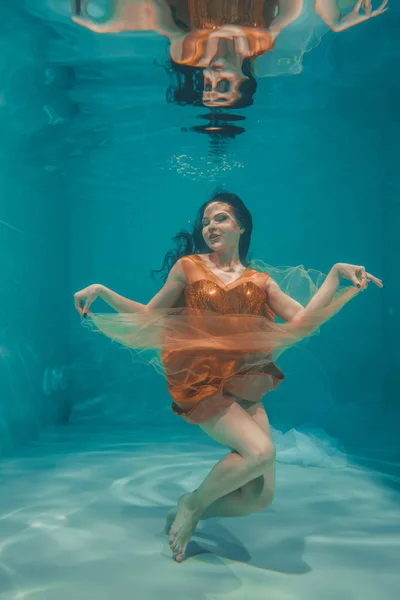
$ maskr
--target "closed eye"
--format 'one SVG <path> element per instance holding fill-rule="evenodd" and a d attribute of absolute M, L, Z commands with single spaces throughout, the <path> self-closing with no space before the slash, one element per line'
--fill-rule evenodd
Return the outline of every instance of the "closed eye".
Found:
<path fill-rule="evenodd" d="M 223 213 L 219 213 L 221 214 L 217 214 L 214 218 L 214 220 L 218 221 L 222 221 L 227 219 L 228 217 L 229 216 Z M 205 227 L 209 225 L 210 221 L 211 220 L 205 219 L 203 219 L 202 222 L 202 226 Z"/>

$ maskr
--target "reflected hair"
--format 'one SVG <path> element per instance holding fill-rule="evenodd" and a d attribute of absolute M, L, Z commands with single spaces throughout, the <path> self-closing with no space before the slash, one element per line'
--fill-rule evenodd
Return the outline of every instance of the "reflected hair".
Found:
<path fill-rule="evenodd" d="M 173 239 L 174 247 L 166 253 L 162 266 L 159 270 L 152 270 L 152 277 L 158 276 L 165 283 L 171 269 L 180 258 L 193 254 L 199 254 L 206 253 L 211 251 L 204 240 L 202 233 L 203 226 L 202 223 L 204 212 L 208 205 L 215 202 L 219 202 L 227 204 L 232 208 L 233 214 L 240 227 L 244 229 L 239 242 L 239 254 L 240 260 L 244 266 L 248 266 L 249 262 L 248 257 L 253 227 L 252 215 L 239 196 L 219 188 L 213 193 L 211 198 L 202 205 L 199 209 L 196 216 L 192 231 L 181 230 Z"/>

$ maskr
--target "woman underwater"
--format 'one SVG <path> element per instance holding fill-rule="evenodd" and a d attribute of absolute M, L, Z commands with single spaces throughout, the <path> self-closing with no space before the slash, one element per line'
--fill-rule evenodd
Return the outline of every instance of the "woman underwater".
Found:
<path fill-rule="evenodd" d="M 94 284 L 74 294 L 75 306 L 82 317 L 90 317 L 91 326 L 132 350 L 153 349 L 158 351 L 172 400 L 172 411 L 188 422 L 198 425 L 210 437 L 232 451 L 218 462 L 197 489 L 177 500 L 177 509 L 168 513 L 166 527 L 174 559 L 181 563 L 184 559 L 187 545 L 199 520 L 215 517 L 245 516 L 271 505 L 275 484 L 275 450 L 267 415 L 261 398 L 280 384 L 285 377 L 272 360 L 279 352 L 313 333 L 371 282 L 382 288 L 384 283 L 360 266 L 343 263 L 335 264 L 305 306 L 283 291 L 271 275 L 247 260 L 253 226 L 251 214 L 238 195 L 218 190 L 199 210 L 192 233 L 182 232 L 175 237 L 176 248 L 166 255 L 161 273 L 166 273 L 165 286 L 145 305 L 121 296 L 100 284 Z M 107 314 L 92 313 L 89 308 L 98 297 L 118 312 Z M 349 280 L 350 284 L 340 288 L 341 280 Z"/>

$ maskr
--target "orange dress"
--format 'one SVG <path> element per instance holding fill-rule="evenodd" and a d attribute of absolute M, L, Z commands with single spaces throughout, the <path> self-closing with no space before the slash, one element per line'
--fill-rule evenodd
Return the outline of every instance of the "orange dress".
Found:
<path fill-rule="evenodd" d="M 179 64 L 195 67 L 208 67 L 208 61 L 202 62 L 207 53 L 206 47 L 211 34 L 217 29 L 229 25 L 239 26 L 247 40 L 249 51 L 247 58 L 254 58 L 272 49 L 273 45 L 273 40 L 267 29 L 273 21 L 278 4 L 277 0 L 191 0 L 183 2 L 179 0 L 175 0 L 168 3 L 178 21 L 185 26 L 188 30 L 183 39 L 175 40 L 171 39 L 171 47 L 170 52 L 172 60 Z"/>
<path fill-rule="evenodd" d="M 214 351 L 209 348 L 200 349 L 193 339 L 193 353 L 188 348 L 186 343 L 183 348 L 167 349 L 160 354 L 165 369 L 168 388 L 173 400 L 172 410 L 187 421 L 198 424 L 209 420 L 238 399 L 257 402 L 268 392 L 275 389 L 284 378 L 283 374 L 273 361 L 267 350 L 261 357 L 257 368 L 257 353 L 219 348 Z M 180 259 L 187 281 L 187 285 L 177 305 L 189 309 L 198 309 L 203 314 L 211 312 L 226 316 L 230 315 L 239 322 L 245 316 L 262 317 L 273 322 L 276 317 L 268 305 L 266 287 L 270 274 L 250 269 L 245 270 L 233 283 L 224 284 L 206 265 L 198 255 L 191 255 Z"/>
<path fill-rule="evenodd" d="M 321 325 L 331 318 L 364 289 L 351 285 L 336 290 L 333 297 L 310 307 L 309 302 L 319 287 L 320 283 L 315 284 L 302 266 L 288 268 L 281 287 L 287 293 L 298 290 L 304 282 L 311 287 L 306 290 L 305 307 L 299 318 L 283 323 L 277 322 L 268 302 L 268 286 L 269 274 L 259 270 L 247 269 L 233 282 L 226 285 L 208 268 L 200 255 L 191 255 L 180 259 L 188 283 L 175 307 L 129 313 L 90 313 L 90 319 L 85 321 L 85 325 L 105 335 L 128 349 L 135 352 L 164 375 L 173 400 L 172 411 L 191 423 L 202 423 L 212 418 L 238 399 L 258 403 L 264 394 L 276 388 L 285 377 L 273 361 L 274 357 L 318 331 Z M 147 361 L 149 351 L 152 358 Z M 277 276 L 283 273 L 277 269 Z"/>
<path fill-rule="evenodd" d="M 185 24 L 190 30 L 199 29 L 214 29 L 226 25 L 237 25 L 246 27 L 267 27 L 273 19 L 278 5 L 278 0 L 168 0 L 168 4 L 179 21 Z"/>

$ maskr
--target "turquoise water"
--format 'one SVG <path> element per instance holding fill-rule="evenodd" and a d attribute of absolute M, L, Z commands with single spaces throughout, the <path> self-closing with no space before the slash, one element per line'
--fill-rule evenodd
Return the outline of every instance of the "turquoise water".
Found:
<path fill-rule="evenodd" d="M 158 64 L 167 57 L 168 42 L 158 34 L 144 33 L 98 36 L 71 23 L 69 2 L 22 0 L 13 7 L 0 6 L 0 126 L 3 134 L 0 150 L 0 254 L 2 277 L 0 347 L 0 467 L 2 490 L 0 505 L 0 598 L 80 599 L 154 597 L 297 600 L 397 598 L 400 586 L 396 559 L 399 549 L 399 410 L 397 376 L 400 367 L 397 262 L 400 218 L 396 164 L 398 84 L 398 6 L 392 6 L 386 14 L 339 34 L 326 30 L 311 11 L 284 32 L 284 41 L 259 67 L 258 86 L 252 107 L 227 112 L 245 118 L 234 123 L 246 130 L 233 139 L 218 140 L 191 131 L 210 113 L 204 106 L 182 106 L 165 102 L 170 77 Z M 287 352 L 279 362 L 287 380 L 264 401 L 273 427 L 278 462 L 276 499 L 270 509 L 241 519 L 215 519 L 202 522 L 188 549 L 188 559 L 182 566 L 173 562 L 163 529 L 165 514 L 183 492 L 193 490 L 226 451 L 195 428 L 173 416 L 164 381 L 154 370 L 103 338 L 84 329 L 73 307 L 73 292 L 95 281 L 144 303 L 159 289 L 149 273 L 159 266 L 174 234 L 193 220 L 196 210 L 219 184 L 241 195 L 255 217 L 252 254 L 274 265 L 303 265 L 326 272 L 338 260 L 362 265 L 385 281 L 385 290 L 370 287 L 321 329 L 321 335 Z M 296 74 L 280 76 L 274 68 L 287 56 L 296 57 Z"/>

